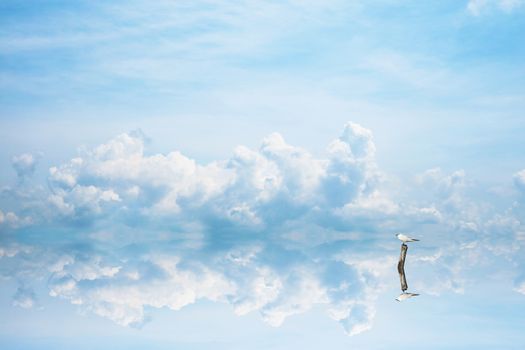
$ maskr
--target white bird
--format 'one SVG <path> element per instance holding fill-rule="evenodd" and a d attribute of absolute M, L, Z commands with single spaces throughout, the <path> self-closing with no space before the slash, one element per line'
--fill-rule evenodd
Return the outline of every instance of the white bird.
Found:
<path fill-rule="evenodd" d="M 400 302 L 408 299 L 412 297 L 418 296 L 420 294 L 412 293 L 402 293 L 394 300 L 396 300 Z"/>
<path fill-rule="evenodd" d="M 396 237 L 404 243 L 411 242 L 419 241 L 419 239 L 412 238 L 401 233 L 397 234 Z"/>

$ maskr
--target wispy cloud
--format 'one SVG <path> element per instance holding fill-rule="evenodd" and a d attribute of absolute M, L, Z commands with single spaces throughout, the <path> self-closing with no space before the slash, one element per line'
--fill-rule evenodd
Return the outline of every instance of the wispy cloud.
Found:
<path fill-rule="evenodd" d="M 490 11 L 496 9 L 509 13 L 523 5 L 523 0 L 469 0 L 467 5 L 467 9 L 472 15 L 477 16 L 481 15 L 485 12 Z"/>

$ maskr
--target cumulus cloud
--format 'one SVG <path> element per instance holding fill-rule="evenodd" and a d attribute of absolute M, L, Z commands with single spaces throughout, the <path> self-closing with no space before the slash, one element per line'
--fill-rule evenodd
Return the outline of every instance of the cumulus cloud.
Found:
<path fill-rule="evenodd" d="M 479 230 L 487 208 L 473 200 L 471 200 L 467 194 L 468 190 L 471 185 L 467 180 L 466 173 L 462 170 L 456 170 L 449 174 L 445 173 L 439 168 L 434 168 L 426 171 L 422 174 L 416 176 L 416 183 L 425 191 L 419 199 L 419 206 L 418 210 L 420 215 L 439 220 L 445 224 L 453 227 L 457 230 L 470 231 L 475 232 Z M 420 206 L 424 203 L 424 207 Z"/>
<path fill-rule="evenodd" d="M 82 306 L 98 315 L 109 318 L 119 324 L 126 326 L 139 326 L 144 320 L 144 306 L 167 307 L 173 310 L 177 310 L 202 298 L 216 301 L 231 289 L 230 283 L 222 276 L 200 265 L 197 270 L 179 268 L 180 260 L 177 256 L 157 256 L 140 261 L 126 262 L 125 266 L 113 265 L 103 262 L 100 258 L 82 257 L 77 255 L 68 259 L 54 270 L 50 283 L 50 295 L 68 299 L 74 304 Z"/>
<path fill-rule="evenodd" d="M 327 305 L 330 316 L 341 323 L 349 335 L 357 334 L 370 328 L 374 314 L 373 301 L 381 288 L 377 281 L 379 272 L 357 260 L 330 254 L 346 245 L 346 231 L 368 231 L 370 223 L 351 222 L 354 216 L 392 215 L 398 208 L 380 189 L 381 175 L 375 163 L 375 149 L 372 132 L 354 123 L 347 123 L 339 137 L 329 144 L 325 157 L 316 157 L 304 149 L 288 144 L 280 134 L 274 133 L 263 139 L 257 151 L 239 145 L 229 159 L 202 165 L 177 151 L 166 154 L 148 154 L 142 133 L 125 133 L 49 170 L 49 193 L 45 195 L 46 215 L 38 215 L 41 227 L 58 224 L 78 230 L 99 227 L 106 232 L 119 225 L 127 232 L 135 235 L 144 230 L 149 232 L 140 237 L 154 243 L 160 239 L 170 246 L 169 253 L 155 244 L 144 245 L 145 251 L 130 253 L 134 246 L 125 236 L 120 243 L 114 234 L 86 234 L 84 243 L 89 249 L 65 253 L 55 247 L 48 251 L 42 247 L 39 254 L 12 256 L 26 262 L 15 269 L 14 275 L 34 275 L 32 260 L 39 256 L 49 277 L 49 295 L 61 298 L 125 326 L 140 326 L 146 320 L 145 309 L 149 307 L 165 307 L 175 310 L 202 299 L 229 303 L 239 316 L 256 310 L 269 325 L 278 326 L 290 315 L 304 312 L 318 304 Z M 94 236 L 111 247 L 95 249 L 91 240 Z M 312 247 L 312 252 L 303 252 L 304 247 Z M 118 241 L 121 250 L 112 248 Z"/>
<path fill-rule="evenodd" d="M 59 166 L 50 168 L 50 183 L 52 192 L 47 201 L 63 216 L 74 219 L 88 219 L 104 215 L 135 215 L 184 217 L 190 215 L 203 221 L 222 220 L 235 224 L 262 227 L 273 225 L 316 211 L 323 212 L 360 200 L 374 201 L 373 193 L 379 180 L 379 176 L 374 159 L 375 148 L 369 131 L 356 124 L 347 123 L 341 136 L 329 145 L 327 158 L 317 159 L 305 150 L 288 144 L 281 135 L 274 133 L 265 138 L 258 151 L 239 146 L 230 159 L 201 165 L 177 151 L 166 154 L 145 154 L 143 138 L 129 134 L 123 134 Z"/>
<path fill-rule="evenodd" d="M 451 242 L 430 255 L 415 256 L 415 260 L 420 260 L 419 267 L 431 272 L 432 278 L 424 281 L 427 292 L 431 294 L 440 294 L 446 291 L 465 292 L 465 286 L 482 275 L 497 279 L 504 265 L 514 273 L 515 290 L 521 292 L 525 265 L 523 257 L 525 235 L 522 196 L 516 201 L 512 198 L 506 198 L 513 203 L 509 208 L 496 203 L 496 198 L 485 198 L 484 189 L 476 188 L 474 183 L 469 181 L 464 171 L 456 171 L 448 174 L 437 168 L 433 168 L 416 177 L 416 182 L 426 195 L 415 196 L 419 204 L 418 210 L 421 211 L 428 207 L 428 211 L 435 213 L 439 224 L 441 241 Z M 521 192 L 522 171 L 514 174 L 514 185 Z"/>
<path fill-rule="evenodd" d="M 215 252 L 199 258 L 199 251 L 172 250 L 169 255 L 160 248 L 135 257 L 126 254 L 115 260 L 78 252 L 60 257 L 53 266 L 49 283 L 50 295 L 68 300 L 81 308 L 110 319 L 123 326 L 140 326 L 147 320 L 145 307 L 179 309 L 202 299 L 231 304 L 236 314 L 241 315 L 256 311 L 260 313 L 264 321 L 273 326 L 278 327 L 291 315 L 306 312 L 315 305 L 327 305 L 329 316 L 340 322 L 348 334 L 354 335 L 370 329 L 375 312 L 374 302 L 382 288 L 380 280 L 386 273 L 384 261 L 376 264 L 369 260 L 357 258 L 346 260 L 340 256 L 334 257 L 317 253 L 316 259 L 295 249 L 274 252 L 280 248 L 266 245 L 252 246 L 241 245 L 229 250 Z"/>
<path fill-rule="evenodd" d="M 21 181 L 32 176 L 34 174 L 35 170 L 38 160 L 38 156 L 29 153 L 26 153 L 15 156 L 12 156 L 11 163 L 16 172 L 19 179 Z"/>
<path fill-rule="evenodd" d="M 122 134 L 49 170 L 49 191 L 40 191 L 30 203 L 37 202 L 35 206 L 26 205 L 25 212 L 38 220 L 32 230 L 42 233 L 30 236 L 27 247 L 17 243 L 16 233 L 10 233 L 0 246 L 1 274 L 29 282 L 45 278 L 50 294 L 124 326 L 142 326 L 148 318 L 148 308 L 167 308 L 176 310 L 203 299 L 230 304 L 237 315 L 258 312 L 268 325 L 279 326 L 291 315 L 306 312 L 316 305 L 323 305 L 328 315 L 341 324 L 347 334 L 355 335 L 371 329 L 376 312 L 375 301 L 381 292 L 397 283 L 394 269 L 398 253 L 397 243 L 384 240 L 396 230 L 418 230 L 418 237 L 431 242 L 437 230 L 444 247 L 427 247 L 425 252 L 414 257 L 425 277 L 413 283 L 420 292 L 438 295 L 446 291 L 464 292 L 464 270 L 492 256 L 502 256 L 517 265 L 521 262 L 516 256 L 523 246 L 515 241 L 523 229 L 511 212 L 495 215 L 467 195 L 471 184 L 462 170 L 446 173 L 438 168 L 431 169 L 416 177 L 410 185 L 412 197 L 402 202 L 385 191 L 385 177 L 377 167 L 372 132 L 354 123 L 347 123 L 339 137 L 330 142 L 323 157 L 315 156 L 305 149 L 288 144 L 280 134 L 274 133 L 263 139 L 258 150 L 239 146 L 228 159 L 201 164 L 177 151 L 164 154 L 149 154 L 144 136 L 138 132 Z M 27 307 L 34 304 L 32 291 L 22 288 L 15 294 L 18 306 Z M 49 229 L 63 233 L 64 245 L 50 243 L 44 238 Z M 12 224 L 22 220 L 11 211 L 0 212 L 0 224 Z M 521 176 L 514 177 L 518 188 Z"/>

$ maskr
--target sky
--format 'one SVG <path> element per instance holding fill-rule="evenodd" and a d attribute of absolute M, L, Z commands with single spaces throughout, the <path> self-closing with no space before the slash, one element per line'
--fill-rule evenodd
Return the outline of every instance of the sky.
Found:
<path fill-rule="evenodd" d="M 0 347 L 8 349 L 315 349 L 326 347 L 333 349 L 522 349 L 525 345 L 525 79 L 525 0 L 367 1 L 163 1 L 2 1 L 0 8 Z M 421 240 L 409 244 L 405 268 L 410 292 L 420 295 L 400 303 L 394 299 L 401 293 L 397 268 L 400 244 L 394 234 L 401 232 Z"/>

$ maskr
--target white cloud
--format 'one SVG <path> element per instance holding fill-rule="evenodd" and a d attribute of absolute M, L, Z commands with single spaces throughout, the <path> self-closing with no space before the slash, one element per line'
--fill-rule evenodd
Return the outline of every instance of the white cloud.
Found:
<path fill-rule="evenodd" d="M 17 254 L 22 253 L 29 253 L 31 252 L 31 248 L 27 246 L 17 245 L 19 244 L 11 245 L 13 244 L 9 245 L 0 246 L 0 258 L 6 257 L 11 258 L 16 256 Z"/>
<path fill-rule="evenodd" d="M 0 210 L 0 227 L 3 225 L 8 226 L 12 228 L 16 228 L 25 226 L 30 225 L 33 223 L 33 219 L 29 216 L 24 217 L 20 217 L 16 214 L 15 213 L 10 211 L 5 213 Z"/>
<path fill-rule="evenodd" d="M 47 199 L 63 216 L 86 219 L 104 214 L 121 213 L 156 216 L 174 215 L 178 217 L 190 213 L 224 219 L 234 223 L 264 227 L 280 221 L 279 216 L 288 209 L 287 219 L 307 214 L 313 210 L 326 211 L 352 202 L 355 206 L 363 202 L 365 209 L 381 201 L 382 205 L 375 205 L 375 210 L 389 209 L 389 201 L 376 192 L 376 187 L 380 178 L 374 158 L 375 149 L 370 131 L 354 123 L 347 123 L 341 136 L 329 145 L 327 158 L 316 158 L 305 150 L 287 144 L 281 135 L 274 133 L 264 139 L 258 152 L 242 146 L 238 147 L 230 159 L 202 165 L 176 151 L 166 155 L 160 154 L 146 155 L 143 140 L 139 135 L 123 134 L 59 166 L 50 168 L 50 181 L 52 193 Z"/>
<path fill-rule="evenodd" d="M 50 283 L 50 295 L 68 299 L 73 303 L 124 326 L 134 325 L 138 327 L 144 320 L 144 306 L 159 307 L 167 307 L 173 310 L 177 310 L 202 298 L 217 301 L 232 288 L 228 281 L 219 275 L 203 267 L 197 271 L 180 269 L 177 265 L 180 260 L 176 257 L 156 257 L 141 263 L 136 268 L 131 267 L 123 268 L 118 266 L 104 265 L 100 259 L 89 259 L 84 261 L 76 259 L 54 273 Z M 149 276 L 155 272 L 159 274 L 157 278 Z M 153 270 L 148 273 L 148 268 Z M 141 268 L 146 270 L 141 272 Z"/>
<path fill-rule="evenodd" d="M 525 193 L 525 169 L 518 172 L 514 175 L 514 183 L 517 189 L 524 193 Z"/>
<path fill-rule="evenodd" d="M 495 8 L 507 13 L 511 12 L 516 9 L 523 5 L 523 0 L 469 0 L 467 7 L 468 12 L 475 16 L 479 16 L 485 12 Z"/>
<path fill-rule="evenodd" d="M 38 157 L 32 154 L 28 153 L 24 153 L 17 156 L 12 156 L 11 163 L 16 172 L 18 177 L 21 181 L 33 175 L 35 171 L 36 166 L 38 159 Z"/>
<path fill-rule="evenodd" d="M 422 174 L 416 176 L 415 180 L 418 186 L 419 194 L 418 203 L 415 215 L 439 221 L 456 229 L 462 231 L 470 231 L 475 232 L 481 230 L 482 221 L 486 219 L 489 209 L 486 203 L 478 202 L 469 198 L 467 192 L 472 188 L 473 184 L 468 181 L 464 170 L 458 170 L 448 174 L 444 173 L 440 168 L 434 168 L 426 171 Z"/>
<path fill-rule="evenodd" d="M 384 179 L 375 162 L 375 145 L 370 131 L 354 123 L 346 123 L 341 135 L 329 144 L 325 157 L 315 156 L 304 149 L 288 144 L 281 135 L 274 133 L 265 138 L 257 151 L 239 145 L 229 159 L 202 165 L 176 151 L 165 154 L 148 154 L 143 135 L 135 133 L 123 134 L 60 165 L 51 168 L 49 174 L 49 192 L 36 198 L 46 204 L 24 209 L 40 219 L 38 229 L 61 226 L 79 232 L 69 238 L 76 247 L 46 246 L 44 238 L 34 246 L 32 255 L 18 249 L 16 244 L 0 248 L 0 255 L 13 261 L 3 267 L 2 276 L 13 276 L 21 280 L 48 279 L 49 293 L 124 326 L 141 326 L 147 319 L 147 309 L 164 307 L 175 310 L 204 299 L 231 304 L 238 316 L 257 311 L 269 325 L 279 326 L 291 315 L 305 312 L 316 305 L 324 305 L 329 316 L 340 323 L 348 335 L 355 335 L 370 329 L 377 311 L 374 303 L 381 292 L 399 282 L 391 276 L 399 252 L 383 239 L 397 230 L 416 231 L 424 242 L 440 241 L 443 245 L 412 256 L 424 277 L 410 283 L 420 292 L 437 295 L 450 291 L 461 294 L 468 282 L 465 275 L 470 266 L 486 264 L 493 257 L 503 257 L 517 266 L 523 262 L 518 257 L 524 241 L 518 238 L 525 230 L 512 212 L 496 214 L 467 195 L 472 185 L 463 170 L 447 173 L 437 168 L 428 170 L 410 181 L 408 200 L 397 200 L 384 190 Z M 0 222 L 21 221 L 13 212 L 0 212 Z M 31 301 L 20 292 L 19 305 L 29 306 Z M 516 186 L 521 186 L 522 172 L 515 175 Z"/>
<path fill-rule="evenodd" d="M 288 316 L 308 311 L 315 305 L 326 305 L 330 316 L 341 323 L 349 335 L 355 335 L 371 328 L 375 312 L 374 302 L 384 286 L 380 281 L 388 274 L 388 266 L 394 263 L 394 257 L 378 262 L 359 260 L 343 262 L 328 256 L 321 256 L 315 261 L 295 250 L 289 250 L 276 253 L 269 247 L 238 246 L 233 250 L 214 253 L 211 260 L 197 258 L 198 251 L 185 255 L 183 251 L 172 252 L 169 256 L 159 252 L 137 257 L 125 256 L 125 261 L 120 260 L 121 267 L 99 258 L 81 253 L 61 257 L 53 266 L 53 272 L 49 281 L 50 295 L 66 299 L 83 310 L 90 311 L 124 326 L 141 326 L 147 318 L 145 312 L 146 307 L 160 308 L 165 307 L 174 310 L 178 310 L 201 299 L 231 303 L 237 315 L 243 315 L 255 311 L 259 312 L 265 322 L 272 326 L 280 326 Z M 291 259 L 288 266 L 271 262 L 272 256 L 278 259 Z"/>
<path fill-rule="evenodd" d="M 305 312 L 317 304 L 329 304 L 334 311 L 339 306 L 346 310 L 340 315 L 330 313 L 352 335 L 369 329 L 373 318 L 373 300 L 378 291 L 361 294 L 373 280 L 364 278 L 361 265 L 341 262 L 323 254 L 313 263 L 312 258 L 292 248 L 284 248 L 282 238 L 271 239 L 278 232 L 300 244 L 287 229 L 295 230 L 301 237 L 307 224 L 322 228 L 315 221 L 348 220 L 358 212 L 362 215 L 388 215 L 397 211 L 397 205 L 378 189 L 380 175 L 374 160 L 375 148 L 370 131 L 354 123 L 347 123 L 340 138 L 329 144 L 326 158 L 315 157 L 304 149 L 290 145 L 276 132 L 263 140 L 258 151 L 239 146 L 230 159 L 202 165 L 176 151 L 166 154 L 147 154 L 143 135 L 135 133 L 122 134 L 104 144 L 83 152 L 68 162 L 51 168 L 49 172 L 50 192 L 45 200 L 55 213 L 44 217 L 50 223 L 61 222 L 68 225 L 78 220 L 106 226 L 138 219 L 140 227 L 149 227 L 151 220 L 160 224 L 168 220 L 200 233 L 215 246 L 212 256 L 201 256 L 199 250 L 202 245 L 187 245 L 196 256 L 174 249 L 168 255 L 156 249 L 145 255 L 120 254 L 108 261 L 107 251 L 96 252 L 40 253 L 47 256 L 44 266 L 51 275 L 49 286 L 51 295 L 69 300 L 73 304 L 124 325 L 140 325 L 145 321 L 145 307 L 166 307 L 177 310 L 202 298 L 231 303 L 239 316 L 257 310 L 268 324 L 278 326 L 290 315 Z M 113 234 L 104 234 L 100 242 L 117 240 Z M 283 265 L 269 259 L 275 253 L 278 260 L 290 260 Z M 335 275 L 342 268 L 349 276 L 342 278 Z M 264 240 L 256 243 L 260 234 L 265 234 Z M 330 229 L 325 229 L 328 242 Z"/>
<path fill-rule="evenodd" d="M 520 293 L 525 295 L 525 281 L 522 282 L 516 286 L 515 290 Z"/>
<path fill-rule="evenodd" d="M 31 309 L 37 306 L 38 304 L 35 293 L 32 289 L 25 287 L 19 287 L 13 297 L 12 304 L 14 306 L 20 307 L 26 309 Z"/>

